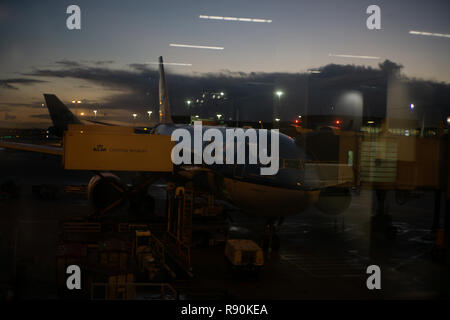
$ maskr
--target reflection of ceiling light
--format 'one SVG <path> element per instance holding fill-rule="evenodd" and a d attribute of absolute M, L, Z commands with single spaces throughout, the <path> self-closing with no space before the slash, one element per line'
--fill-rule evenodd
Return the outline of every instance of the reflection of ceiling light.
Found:
<path fill-rule="evenodd" d="M 225 47 L 207 46 L 192 45 L 184 44 L 172 44 L 172 43 L 168 46 L 175 47 L 193 48 L 199 49 L 203 49 L 218 50 L 223 50 L 224 48 Z"/>
<path fill-rule="evenodd" d="M 246 18 L 230 17 L 216 16 L 200 15 L 199 18 L 202 19 L 216 20 L 233 21 L 247 22 L 266 23 L 271 23 L 272 21 L 273 20 L 254 18 Z"/>
<path fill-rule="evenodd" d="M 332 57 L 349 58 L 369 59 L 380 59 L 380 57 L 370 56 L 361 56 L 357 55 L 339 54 L 331 54 L 330 52 L 329 56 Z"/>
<path fill-rule="evenodd" d="M 447 119 L 447 124 L 449 124 L 450 126 L 450 116 L 448 116 Z"/>
<path fill-rule="evenodd" d="M 439 37 L 443 37 L 450 38 L 450 34 L 433 33 L 429 32 L 416 31 L 412 30 L 413 31 L 409 31 L 409 34 L 417 35 L 430 36 Z"/>

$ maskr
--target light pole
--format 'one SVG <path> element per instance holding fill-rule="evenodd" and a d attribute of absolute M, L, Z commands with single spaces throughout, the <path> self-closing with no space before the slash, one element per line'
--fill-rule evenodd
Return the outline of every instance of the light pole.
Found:
<path fill-rule="evenodd" d="M 98 111 L 97 110 L 93 110 L 94 114 L 94 117 L 96 120 L 97 114 Z"/>
<path fill-rule="evenodd" d="M 281 95 L 282 97 L 283 93 L 282 91 L 276 91 L 275 93 L 278 97 L 279 100 L 281 100 Z"/>
<path fill-rule="evenodd" d="M 424 133 L 425 119 L 425 115 L 422 111 L 422 118 L 421 116 L 422 120 L 421 125 L 420 136 L 423 137 Z M 415 110 L 415 105 L 416 104 L 412 103 L 410 105 L 410 110 Z M 417 110 L 417 114 L 419 117 L 420 119 L 420 115 L 418 114 L 419 110 Z M 418 109 L 422 109 L 424 108 L 420 108 Z"/>
<path fill-rule="evenodd" d="M 280 90 L 276 90 L 278 91 L 275 91 L 275 94 L 278 98 L 278 104 L 275 109 L 274 116 L 276 122 L 279 122 L 280 120 L 280 116 L 281 102 L 281 98 L 284 93 Z"/>

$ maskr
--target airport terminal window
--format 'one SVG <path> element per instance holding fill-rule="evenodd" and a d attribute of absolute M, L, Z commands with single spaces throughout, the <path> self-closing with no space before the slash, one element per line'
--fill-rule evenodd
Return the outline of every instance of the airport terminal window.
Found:
<path fill-rule="evenodd" d="M 194 1 L 168 0 L 96 1 L 80 0 L 72 5 L 64 1 L 0 0 L 0 262 L 0 298 L 38 299 L 118 299 L 179 298 L 186 302 L 200 291 L 212 287 L 204 299 L 220 295 L 232 300 L 309 299 L 377 299 L 450 298 L 450 160 L 450 0 L 367 1 L 355 0 L 260 0 Z M 80 266 L 82 274 L 81 289 L 67 287 L 68 266 Z M 237 141 L 245 141 L 243 163 L 239 163 Z M 379 267 L 381 287 L 376 279 Z M 91 285 L 98 282 L 103 291 Z"/>

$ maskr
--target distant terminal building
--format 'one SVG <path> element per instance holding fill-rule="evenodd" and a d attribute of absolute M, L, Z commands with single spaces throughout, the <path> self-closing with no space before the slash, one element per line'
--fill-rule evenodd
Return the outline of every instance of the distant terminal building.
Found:
<path fill-rule="evenodd" d="M 48 135 L 48 133 L 46 129 L 39 129 L 35 128 L 31 129 L 11 128 L 0 128 L 0 139 L 5 140 L 36 140 L 45 139 Z"/>

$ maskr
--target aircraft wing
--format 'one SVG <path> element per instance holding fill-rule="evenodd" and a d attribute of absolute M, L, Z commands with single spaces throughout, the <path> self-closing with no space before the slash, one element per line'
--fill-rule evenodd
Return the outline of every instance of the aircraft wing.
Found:
<path fill-rule="evenodd" d="M 49 154 L 61 156 L 63 155 L 63 149 L 62 147 L 58 147 L 43 145 L 28 144 L 22 143 L 8 142 L 0 141 L 0 148 L 19 150 L 26 151 L 41 153 L 45 154 Z"/>
<path fill-rule="evenodd" d="M 118 126 L 118 125 L 110 123 L 100 121 L 94 120 L 85 120 L 92 123 L 97 124 L 108 126 Z"/>

